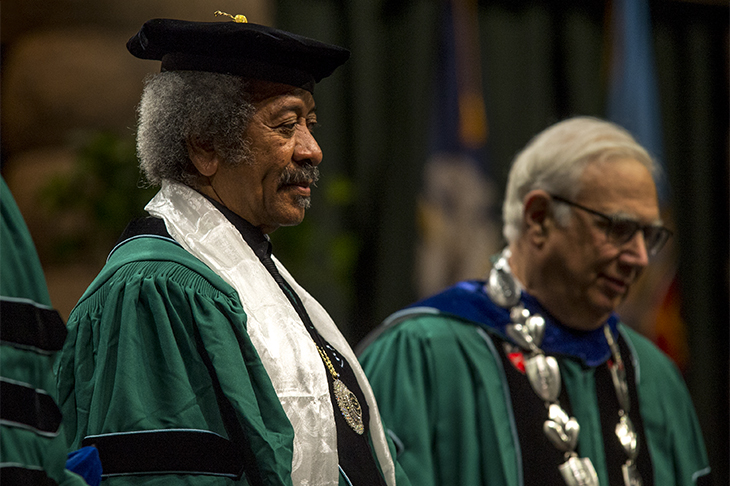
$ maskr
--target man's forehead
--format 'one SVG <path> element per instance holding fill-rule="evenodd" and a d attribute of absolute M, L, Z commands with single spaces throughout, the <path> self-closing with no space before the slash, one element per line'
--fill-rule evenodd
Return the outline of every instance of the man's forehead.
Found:
<path fill-rule="evenodd" d="M 286 96 L 290 96 L 306 100 L 313 99 L 312 94 L 306 90 L 286 84 L 259 80 L 247 80 L 246 85 L 246 89 L 253 104 L 258 104 L 279 97 Z"/>
<path fill-rule="evenodd" d="M 589 164 L 586 168 L 581 178 L 581 187 L 577 196 L 577 201 L 590 207 L 608 214 L 642 219 L 653 220 L 659 216 L 656 186 L 654 180 L 648 168 L 636 159 L 630 158 L 622 158 L 611 161 Z"/>
<path fill-rule="evenodd" d="M 580 192 L 587 195 L 603 188 L 634 188 L 642 192 L 656 192 L 654 179 L 649 168 L 633 157 L 614 157 L 614 158 L 587 163 L 580 176 Z"/>
<path fill-rule="evenodd" d="M 276 89 L 261 91 L 255 94 L 253 104 L 258 115 L 263 116 L 268 115 L 275 116 L 283 113 L 292 112 L 303 115 L 312 114 L 316 112 L 316 107 L 313 95 L 306 90 L 289 87 L 288 88 Z"/>

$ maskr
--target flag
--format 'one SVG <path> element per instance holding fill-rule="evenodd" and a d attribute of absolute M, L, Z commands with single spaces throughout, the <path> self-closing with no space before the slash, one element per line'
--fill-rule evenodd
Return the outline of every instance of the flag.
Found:
<path fill-rule="evenodd" d="M 439 55 L 435 68 L 430 155 L 423 168 L 423 184 L 418 203 L 418 228 L 419 239 L 416 249 L 416 269 L 417 289 L 420 296 L 427 296 L 460 280 L 471 278 L 483 278 L 489 270 L 489 257 L 498 251 L 501 240 L 498 210 L 495 205 L 496 191 L 489 177 L 485 160 L 488 131 L 483 95 L 479 46 L 477 4 L 476 0 L 445 0 L 442 5 L 444 12 L 439 18 Z"/>
<path fill-rule="evenodd" d="M 671 226 L 670 191 L 663 162 L 663 148 L 661 116 L 653 48 L 651 19 L 648 0 L 612 0 L 609 4 L 608 26 L 609 58 L 607 118 L 629 130 L 639 143 L 643 145 L 662 167 L 662 172 L 656 179 L 660 210 L 665 223 Z M 686 327 L 681 314 L 680 284 L 676 269 L 676 248 L 670 242 L 658 257 L 654 259 L 634 286 L 631 294 L 618 310 L 624 321 L 651 339 L 674 360 L 680 369 L 685 369 L 689 353 L 686 337 Z"/>

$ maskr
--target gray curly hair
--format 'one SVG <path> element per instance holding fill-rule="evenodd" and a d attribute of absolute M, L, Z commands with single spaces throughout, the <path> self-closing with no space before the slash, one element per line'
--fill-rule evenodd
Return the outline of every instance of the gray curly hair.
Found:
<path fill-rule="evenodd" d="M 638 144 L 628 131 L 613 123 L 593 117 L 574 117 L 555 124 L 536 135 L 515 158 L 509 174 L 503 207 L 503 234 L 508 243 L 513 243 L 522 233 L 522 215 L 524 208 L 524 197 L 532 190 L 539 189 L 568 198 L 574 198 L 580 190 L 580 178 L 587 165 L 591 163 L 601 163 L 627 157 L 633 158 L 643 164 L 655 178 L 660 170 L 659 166 L 644 148 Z M 568 207 L 555 207 L 556 219 L 564 224 L 568 214 Z"/>
<path fill-rule="evenodd" d="M 195 187 L 199 174 L 188 157 L 188 143 L 193 140 L 216 151 L 225 163 L 234 164 L 243 163 L 250 158 L 248 143 L 243 134 L 254 113 L 254 108 L 246 91 L 246 82 L 242 77 L 207 72 L 175 71 L 156 74 L 147 78 L 138 108 L 137 149 L 141 171 L 150 185 L 159 186 L 164 178 Z"/>

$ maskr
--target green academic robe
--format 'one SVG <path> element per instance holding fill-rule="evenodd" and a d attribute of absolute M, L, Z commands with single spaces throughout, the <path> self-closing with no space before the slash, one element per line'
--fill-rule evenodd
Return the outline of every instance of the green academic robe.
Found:
<path fill-rule="evenodd" d="M 113 251 L 105 267 L 84 294 L 71 314 L 68 325 L 69 335 L 58 365 L 59 399 L 64 415 L 68 417 L 67 434 L 71 444 L 77 448 L 86 437 L 120 432 L 177 430 L 210 432 L 232 440 L 231 423 L 225 424 L 223 408 L 228 407 L 235 418 L 233 429 L 238 428 L 247 442 L 246 448 L 265 485 L 291 485 L 292 454 L 294 433 L 256 350 L 246 331 L 246 314 L 234 289 L 216 274 L 172 240 L 155 237 L 139 237 L 128 240 Z M 245 474 L 240 480 L 208 474 L 186 473 L 118 476 L 105 479 L 105 484 L 186 484 L 205 485 L 248 484 Z"/>
<path fill-rule="evenodd" d="M 400 447 L 397 459 L 413 483 L 422 486 L 525 486 L 523 468 L 531 465 L 537 457 L 523 454 L 517 435 L 513 404 L 505 375 L 505 367 L 510 366 L 499 354 L 498 349 L 503 341 L 498 335 L 467 319 L 429 309 L 426 313 L 415 312 L 392 325 L 364 349 L 359 358 L 375 392 L 383 419 L 394 434 Z M 618 326 L 630 348 L 636 376 L 637 390 L 646 441 L 653 470 L 654 486 L 684 486 L 696 484 L 698 478 L 709 478 L 708 460 L 693 406 L 682 378 L 670 360 L 646 339 L 625 326 Z M 558 356 L 563 385 L 569 397 L 573 414 L 580 424 L 578 452 L 581 457 L 590 457 L 597 471 L 601 485 L 609 485 L 596 388 L 596 369 L 575 358 Z M 534 420 L 538 436 L 546 416 L 542 415 Z"/>
<path fill-rule="evenodd" d="M 61 414 L 53 399 L 55 395 L 55 383 L 52 372 L 53 356 L 62 343 L 66 332 L 61 318 L 52 308 L 42 269 L 33 242 L 20 212 L 4 180 L 0 179 L 0 297 L 3 306 L 0 312 L 0 379 L 2 383 L 0 394 L 0 480 L 4 483 L 81 485 L 86 484 L 82 478 L 65 469 L 67 450 L 61 426 Z M 35 409 L 35 414 L 23 413 Z"/>

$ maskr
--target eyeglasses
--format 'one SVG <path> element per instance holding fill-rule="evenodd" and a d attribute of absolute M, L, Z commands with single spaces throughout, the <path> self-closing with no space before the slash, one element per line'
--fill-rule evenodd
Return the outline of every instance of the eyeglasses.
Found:
<path fill-rule="evenodd" d="M 599 217 L 605 221 L 605 230 L 607 238 L 610 242 L 616 245 L 621 245 L 626 243 L 632 239 L 637 231 L 641 230 L 647 252 L 649 256 L 656 256 L 673 234 L 672 230 L 660 225 L 642 225 L 637 221 L 616 216 L 611 216 L 591 209 L 559 196 L 549 194 L 554 200 L 577 208 Z"/>

